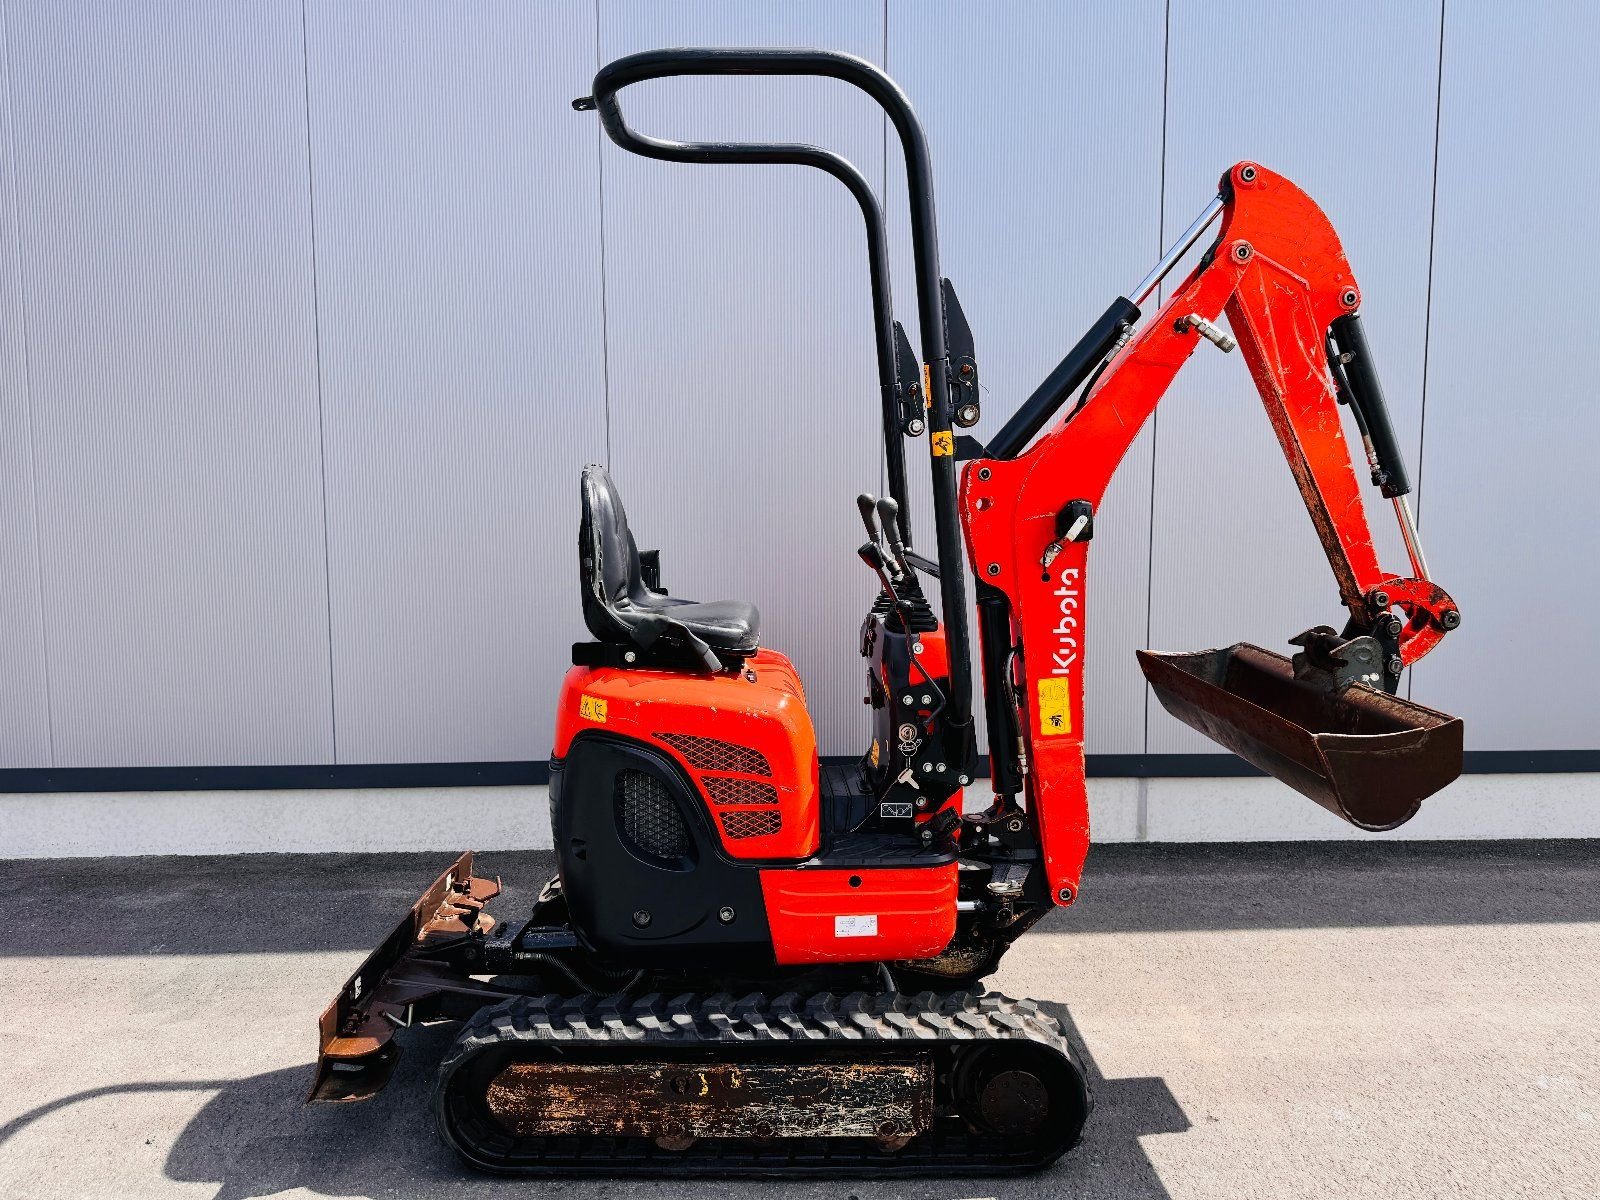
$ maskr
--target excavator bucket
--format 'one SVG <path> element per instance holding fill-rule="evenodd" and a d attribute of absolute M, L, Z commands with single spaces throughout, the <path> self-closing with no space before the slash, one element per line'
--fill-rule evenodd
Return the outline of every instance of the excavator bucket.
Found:
<path fill-rule="evenodd" d="M 1422 800 L 1452 782 L 1462 770 L 1462 721 L 1360 683 L 1335 691 L 1296 678 L 1290 659 L 1244 642 L 1230 647 L 1190 653 L 1137 652 L 1144 674 L 1168 713 L 1352 824 L 1372 831 L 1396 828 L 1416 814 Z"/>

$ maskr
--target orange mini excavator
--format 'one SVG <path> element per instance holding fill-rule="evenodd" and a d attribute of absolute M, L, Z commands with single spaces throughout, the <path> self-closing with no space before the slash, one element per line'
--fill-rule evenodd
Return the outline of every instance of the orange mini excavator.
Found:
<path fill-rule="evenodd" d="M 793 164 L 825 171 L 851 190 L 866 221 L 889 496 L 857 498 L 867 537 L 857 552 L 879 587 L 859 633 L 871 722 L 858 762 L 821 767 L 801 681 L 788 658 L 760 642 L 757 608 L 743 601 L 689 602 L 663 590 L 658 556 L 638 549 L 615 485 L 598 465 L 582 471 L 578 577 L 590 641 L 576 644 L 561 691 L 549 772 L 556 871 L 524 919 L 500 923 L 484 911 L 499 888 L 462 855 L 349 981 L 323 1016 L 313 1100 L 362 1100 L 384 1086 L 397 1060 L 396 1028 L 447 1018 L 466 1022 L 439 1069 L 434 1105 L 440 1133 L 472 1166 L 523 1174 L 823 1175 L 1014 1172 L 1046 1165 L 1076 1143 L 1091 1106 L 1085 1078 L 1055 1021 L 1033 1004 L 984 990 L 1010 944 L 1053 908 L 1075 903 L 1089 842 L 1083 735 L 1088 552 L 1105 486 L 1135 435 L 1202 340 L 1244 358 L 1334 573 L 1344 622 L 1299 633 L 1292 658 L 1245 644 L 1195 654 L 1139 654 L 1145 676 L 1167 711 L 1352 824 L 1375 831 L 1400 825 L 1461 770 L 1461 722 L 1398 697 L 1400 674 L 1460 623 L 1454 601 L 1429 578 L 1406 499 L 1410 487 L 1359 317 L 1362 296 L 1329 220 L 1294 183 L 1251 161 L 1231 166 L 1195 221 L 1129 296 L 1118 298 L 986 446 L 960 432 L 980 419 L 979 371 L 969 326 L 938 264 L 929 150 L 905 94 L 868 61 L 826 51 L 666 49 L 609 63 L 578 102 L 625 151 L 681 163 Z M 689 75 L 821 75 L 858 87 L 881 105 L 897 130 L 907 172 L 921 361 L 892 314 L 882 211 L 864 176 L 838 154 L 802 144 L 681 143 L 644 136 L 625 123 L 617 93 L 642 80 Z M 1410 575 L 1386 572 L 1375 553 L 1345 432 L 1346 409 L 1377 490 L 1393 503 L 1409 554 Z M 913 551 L 905 461 L 906 444 L 928 447 L 933 555 Z M 1141 309 L 1176 265 L 1209 237 L 1187 275 L 1147 319 Z M 966 811 L 981 774 L 975 723 L 987 725 L 989 807 Z M 976 655 L 969 621 L 967 569 L 975 577 Z"/>

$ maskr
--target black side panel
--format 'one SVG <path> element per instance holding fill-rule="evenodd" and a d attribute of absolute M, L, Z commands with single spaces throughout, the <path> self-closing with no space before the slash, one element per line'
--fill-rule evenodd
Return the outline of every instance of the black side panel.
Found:
<path fill-rule="evenodd" d="M 725 857 L 701 799 L 671 760 L 643 743 L 604 734 L 585 733 L 574 740 L 567 758 L 551 762 L 550 796 L 557 863 L 575 931 L 595 950 L 626 965 L 682 962 L 685 948 L 711 950 L 697 961 L 772 964 L 772 949 L 757 868 Z"/>

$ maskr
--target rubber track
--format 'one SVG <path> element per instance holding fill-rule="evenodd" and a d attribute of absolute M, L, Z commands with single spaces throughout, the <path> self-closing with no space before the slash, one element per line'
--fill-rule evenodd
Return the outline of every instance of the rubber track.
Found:
<path fill-rule="evenodd" d="M 638 997 L 521 997 L 481 1011 L 467 1023 L 440 1066 L 433 1108 L 441 1135 L 467 1163 L 479 1169 L 504 1174 L 572 1176 L 784 1176 L 789 1177 L 1023 1173 L 1047 1166 L 1076 1143 L 1090 1105 L 1087 1084 L 1056 1021 L 1031 1002 L 993 994 L 790 993 L 775 996 L 718 994 Z M 644 1061 L 654 1046 L 674 1051 L 712 1046 L 741 1047 L 806 1045 L 808 1060 L 826 1042 L 840 1048 L 866 1043 L 921 1044 L 930 1048 L 982 1043 L 1024 1043 L 1068 1068 L 1080 1094 L 1061 1101 L 1078 1114 L 1026 1143 L 978 1132 L 948 1109 L 940 1089 L 934 1126 L 898 1151 L 887 1151 L 869 1138 L 815 1138 L 761 1142 L 745 1139 L 703 1139 L 684 1152 L 663 1150 L 650 1139 L 609 1136 L 511 1137 L 490 1120 L 458 1124 L 464 1101 L 452 1093 L 452 1084 L 482 1088 L 461 1072 L 482 1055 L 504 1049 L 564 1047 L 563 1057 L 622 1049 Z"/>

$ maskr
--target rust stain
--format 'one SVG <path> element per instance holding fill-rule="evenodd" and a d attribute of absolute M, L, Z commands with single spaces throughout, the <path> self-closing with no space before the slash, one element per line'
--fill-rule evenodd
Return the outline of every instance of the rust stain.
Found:
<path fill-rule="evenodd" d="M 521 1062 L 508 1065 L 486 1090 L 489 1110 L 507 1131 L 518 1136 L 586 1134 L 680 1139 L 686 1137 L 883 1137 L 886 1124 L 895 1138 L 912 1137 L 931 1126 L 933 1077 L 931 1059 L 907 1061 L 816 1063 L 625 1063 Z"/>

